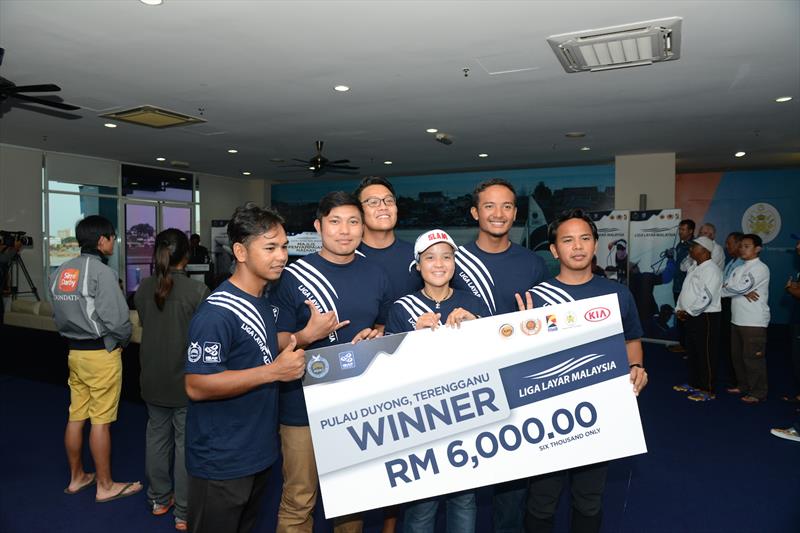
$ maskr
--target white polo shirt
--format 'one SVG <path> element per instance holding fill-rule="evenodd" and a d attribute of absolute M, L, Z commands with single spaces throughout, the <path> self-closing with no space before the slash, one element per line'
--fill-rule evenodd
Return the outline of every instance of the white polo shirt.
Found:
<path fill-rule="evenodd" d="M 759 258 L 754 258 L 735 268 L 723 286 L 722 296 L 731 296 L 732 323 L 739 326 L 762 327 L 767 327 L 770 321 L 770 310 L 768 304 L 770 271 L 767 265 L 761 262 Z M 757 292 L 759 296 L 758 301 L 749 301 L 744 295 L 753 291 Z"/>
<path fill-rule="evenodd" d="M 722 272 L 713 260 L 709 259 L 698 265 L 691 266 L 685 279 L 676 305 L 677 309 L 685 311 L 693 317 L 704 313 L 721 312 L 721 304 Z"/>

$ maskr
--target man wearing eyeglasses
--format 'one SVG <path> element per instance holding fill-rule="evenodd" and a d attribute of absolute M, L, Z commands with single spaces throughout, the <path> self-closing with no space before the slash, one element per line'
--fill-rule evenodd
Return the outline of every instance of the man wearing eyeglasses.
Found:
<path fill-rule="evenodd" d="M 362 205 L 364 213 L 364 227 L 362 241 L 356 252 L 381 266 L 388 275 L 390 283 L 390 298 L 392 302 L 404 295 L 413 293 L 422 288 L 423 283 L 416 269 L 412 244 L 397 238 L 394 231 L 398 217 L 397 199 L 392 184 L 383 177 L 369 176 L 363 179 L 353 194 Z"/>

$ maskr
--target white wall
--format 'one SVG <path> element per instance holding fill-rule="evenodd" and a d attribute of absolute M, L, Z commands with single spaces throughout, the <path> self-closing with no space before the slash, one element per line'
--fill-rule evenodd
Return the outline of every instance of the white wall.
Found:
<path fill-rule="evenodd" d="M 212 220 L 230 220 L 235 208 L 249 201 L 255 202 L 259 205 L 267 205 L 266 200 L 269 189 L 266 185 L 264 180 L 248 180 L 198 173 L 196 176 L 199 184 L 200 198 L 200 229 L 201 241 L 205 247 L 210 247 L 210 229 Z"/>
<path fill-rule="evenodd" d="M 616 156 L 615 161 L 616 186 L 615 193 L 615 208 L 638 210 L 640 194 L 647 194 L 647 209 L 663 209 L 675 207 L 675 153 L 659 153 L 657 154 L 627 155 Z"/>
<path fill-rule="evenodd" d="M 0 229 L 8 231 L 26 231 L 34 240 L 34 248 L 23 248 L 21 256 L 40 295 L 46 292 L 46 282 L 43 278 L 43 235 L 41 186 L 42 180 L 42 151 L 0 144 Z M 23 277 L 19 285 L 19 291 L 28 291 L 29 287 Z"/>

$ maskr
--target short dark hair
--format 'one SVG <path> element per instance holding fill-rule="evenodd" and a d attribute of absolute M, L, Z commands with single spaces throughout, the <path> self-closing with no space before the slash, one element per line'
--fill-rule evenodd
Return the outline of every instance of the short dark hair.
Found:
<path fill-rule="evenodd" d="M 316 220 L 321 220 L 329 214 L 332 209 L 337 207 L 351 205 L 356 207 L 363 218 L 363 209 L 361 204 L 355 196 L 345 191 L 332 191 L 323 196 L 318 205 L 316 216 Z"/>
<path fill-rule="evenodd" d="M 750 239 L 755 247 L 763 247 L 763 243 L 762 239 L 759 235 L 750 233 L 751 234 L 744 234 L 741 238 L 741 240 L 748 239 Z"/>
<path fill-rule="evenodd" d="M 590 227 L 594 240 L 599 241 L 599 234 L 595 223 L 588 214 L 587 212 L 579 208 L 574 208 L 564 211 L 548 225 L 548 240 L 551 245 L 556 243 L 557 230 L 561 224 L 572 219 L 580 219 L 586 222 Z"/>
<path fill-rule="evenodd" d="M 357 200 L 361 201 L 360 195 L 363 190 L 367 187 L 374 185 L 381 185 L 387 188 L 393 196 L 397 196 L 396 195 L 394 188 L 390 182 L 386 179 L 382 177 L 378 176 L 368 176 L 363 178 L 356 189 L 353 193 L 353 195 Z"/>
<path fill-rule="evenodd" d="M 516 192 L 512 184 L 506 180 L 499 178 L 492 178 L 479 183 L 472 192 L 472 201 L 473 207 L 478 207 L 479 203 L 479 196 L 481 192 L 492 186 L 498 185 L 506 187 L 513 193 L 516 205 Z"/>
<path fill-rule="evenodd" d="M 278 212 L 271 208 L 263 208 L 252 202 L 248 202 L 243 205 L 236 208 L 227 226 L 227 232 L 231 246 L 236 243 L 241 243 L 245 245 L 254 237 L 264 234 L 272 230 L 275 226 L 284 224 L 284 220 Z"/>
<path fill-rule="evenodd" d="M 99 215 L 89 215 L 77 223 L 75 230 L 75 234 L 81 249 L 96 249 L 100 237 L 110 238 L 116 235 L 115 229 L 112 223 L 104 217 Z"/>
<path fill-rule="evenodd" d="M 679 226 L 685 225 L 689 227 L 690 228 L 692 232 L 694 232 L 696 227 L 695 222 L 691 219 L 684 219 L 680 221 Z"/>
<path fill-rule="evenodd" d="M 192 233 L 189 238 L 191 240 L 200 240 L 200 238 L 199 234 L 195 233 Z"/>
<path fill-rule="evenodd" d="M 726 239 L 733 238 L 736 242 L 740 242 L 742 238 L 744 235 L 744 233 L 739 231 L 736 231 L 729 233 Z"/>

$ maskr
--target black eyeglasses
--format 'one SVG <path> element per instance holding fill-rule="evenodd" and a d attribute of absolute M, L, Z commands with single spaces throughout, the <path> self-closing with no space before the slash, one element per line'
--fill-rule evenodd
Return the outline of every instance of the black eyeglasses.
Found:
<path fill-rule="evenodd" d="M 374 197 L 369 198 L 361 203 L 364 204 L 371 208 L 375 208 L 379 207 L 382 202 L 385 206 L 390 207 L 396 205 L 396 198 L 390 195 L 382 198 Z"/>

